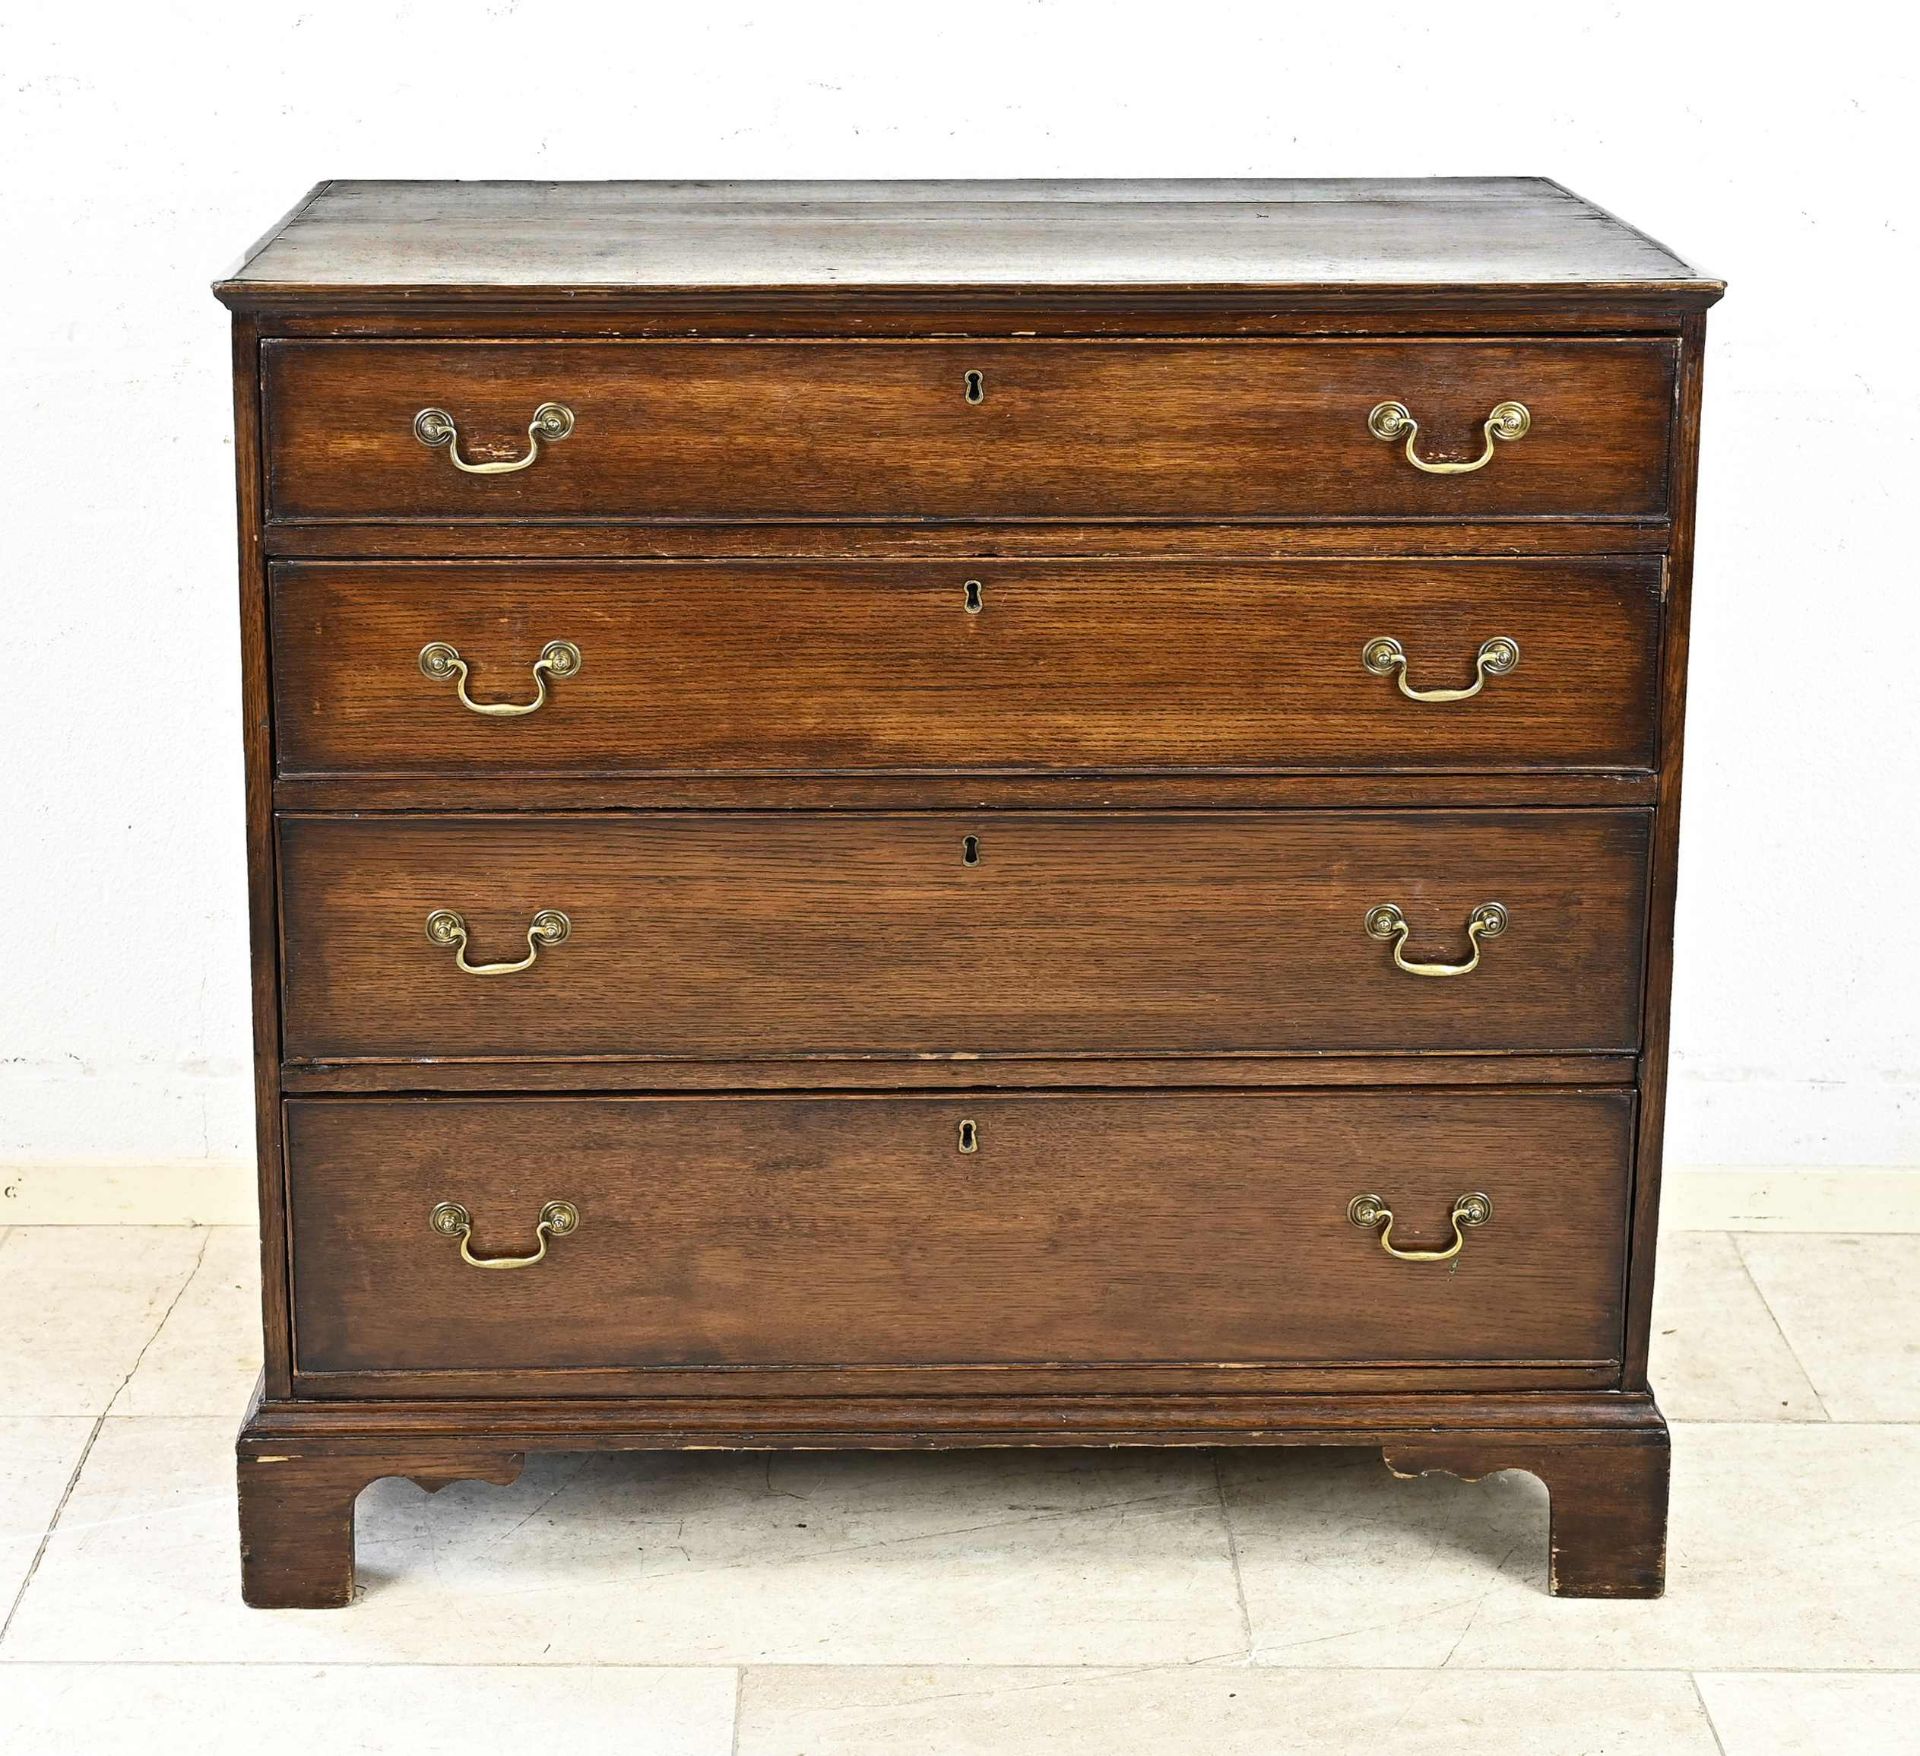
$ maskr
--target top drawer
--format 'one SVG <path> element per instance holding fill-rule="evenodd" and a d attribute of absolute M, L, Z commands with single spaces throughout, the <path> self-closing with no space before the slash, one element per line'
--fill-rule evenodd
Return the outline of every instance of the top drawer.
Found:
<path fill-rule="evenodd" d="M 1666 513 L 1676 357 L 1672 341 L 822 342 L 269 342 L 264 345 L 267 503 L 273 519 L 1180 519 L 1658 517 Z M 546 404 L 559 408 L 536 445 L 529 432 Z M 1405 422 L 1376 412 L 1392 402 L 1418 424 L 1410 439 Z M 1525 407 L 1523 422 L 1490 418 L 1507 403 Z M 1481 467 L 1436 473 L 1413 462 L 1475 464 Z"/>

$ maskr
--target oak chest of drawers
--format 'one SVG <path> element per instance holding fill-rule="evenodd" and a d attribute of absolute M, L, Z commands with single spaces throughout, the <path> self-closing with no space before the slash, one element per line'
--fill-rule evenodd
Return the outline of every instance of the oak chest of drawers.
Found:
<path fill-rule="evenodd" d="M 1397 1472 L 1533 1470 L 1551 1489 L 1554 1591 L 1648 1596 L 1662 1581 L 1668 1442 L 1647 1382 L 1704 312 L 1721 290 L 1646 237 L 1545 181 L 796 185 L 325 184 L 217 288 L 233 312 L 265 1305 L 263 1386 L 238 1443 L 245 1594 L 256 1605 L 336 1605 L 351 1597 L 353 1497 L 374 1477 L 506 1480 L 535 1448 L 1292 1444 L 1374 1445 Z"/>

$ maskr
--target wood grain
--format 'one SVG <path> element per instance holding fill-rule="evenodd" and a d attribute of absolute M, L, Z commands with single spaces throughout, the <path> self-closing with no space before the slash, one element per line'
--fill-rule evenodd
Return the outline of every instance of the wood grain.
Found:
<path fill-rule="evenodd" d="M 1649 1599 L 1664 1595 L 1671 1444 L 1663 1427 L 1611 1444 L 1570 1443 L 1561 1435 L 1524 1442 L 1487 1442 L 1460 1435 L 1440 1435 L 1391 1443 L 1382 1448 L 1387 1465 L 1402 1477 L 1446 1472 L 1472 1481 L 1509 1468 L 1531 1472 L 1548 1487 L 1550 1499 L 1548 1588 L 1555 1597 Z"/>
<path fill-rule="evenodd" d="M 561 182 L 337 180 L 324 185 L 220 287 L 232 299 L 262 290 L 326 289 L 336 301 L 362 288 L 731 287 L 867 287 L 959 283 L 972 286 L 1425 285 L 1576 287 L 1581 283 L 1713 286 L 1661 244 L 1544 178 L 1455 177 L 1422 179 Z"/>
<path fill-rule="evenodd" d="M 241 316 L 234 321 L 232 340 L 240 649 L 239 685 L 244 759 L 252 1068 L 260 1223 L 260 1261 L 265 1388 L 270 1395 L 285 1396 L 291 1387 L 291 1323 L 278 1079 L 282 1059 L 277 894 L 272 803 L 274 757 L 267 564 L 262 549 L 263 498 L 257 325 Z"/>
<path fill-rule="evenodd" d="M 1494 558 L 1665 555 L 1670 533 L 1665 518 L 1621 520 L 1541 519 L 1221 523 L 1110 518 L 1094 524 L 1057 521 L 978 523 L 961 520 L 932 523 L 756 520 L 727 524 L 596 519 L 572 522 L 412 522 L 400 518 L 330 523 L 272 523 L 260 535 L 267 554 L 292 559 L 408 558 L 422 560 L 810 559 L 836 563 L 866 559 L 934 559 L 966 564 L 993 559 L 1027 559 L 1233 562 L 1246 560 L 1451 558 L 1480 555 Z"/>
<path fill-rule="evenodd" d="M 1624 1093 L 1412 1093 L 819 1099 L 567 1099 L 294 1101 L 288 1105 L 298 1361 L 302 1371 L 483 1366 L 493 1371 L 642 1364 L 929 1364 L 952 1362 L 1471 1362 L 1617 1358 L 1632 1097 Z M 1395 1262 L 1345 1216 L 1352 1196 L 1374 1191 L 1394 1205 L 1402 1247 L 1446 1242 L 1449 1205 L 1467 1189 L 1489 1193 L 1495 1213 L 1451 1265 Z M 576 1203 L 582 1223 L 534 1269 L 478 1273 L 426 1221 L 436 1202 L 457 1199 L 472 1212 L 476 1254 L 524 1254 L 545 1201 Z M 961 1121 L 975 1123 L 975 1151 L 959 1150 Z"/>
<path fill-rule="evenodd" d="M 274 520 L 404 517 L 463 520 L 538 518 L 1095 518 L 1108 514 L 1216 519 L 1311 517 L 1657 516 L 1665 513 L 1676 350 L 1669 341 L 1244 342 L 496 343 L 265 342 L 268 508 Z M 1425 475 L 1367 429 L 1369 409 L 1393 398 L 1420 418 L 1425 457 L 1475 458 L 1490 409 L 1515 398 L 1532 411 L 1533 429 L 1472 475 Z M 553 400 L 573 410 L 575 430 L 522 472 L 496 476 L 466 475 L 412 432 L 416 412 L 434 406 L 453 416 L 470 460 L 521 457 L 534 409 Z M 963 397 L 966 372 L 983 373 L 985 400 L 973 407 Z"/>
<path fill-rule="evenodd" d="M 424 778 L 958 772 L 1059 773 L 1181 769 L 1323 770 L 1650 769 L 1661 569 L 1652 559 L 1501 563 L 1019 563 L 279 565 L 273 570 L 274 670 L 280 773 Z M 420 672 L 416 657 L 429 642 L 451 642 L 470 666 L 469 693 L 481 701 L 533 701 L 532 660 L 556 637 L 576 643 L 586 663 L 527 718 L 484 718 Z M 1401 640 L 1414 688 L 1466 687 L 1481 643 L 1496 634 L 1518 642 L 1522 664 L 1467 703 L 1417 704 L 1359 662 L 1363 646 L 1382 634 Z"/>
<path fill-rule="evenodd" d="M 770 1056 L 757 1059 L 699 1060 L 607 1055 L 538 1062 L 523 1059 L 333 1060 L 286 1064 L 280 1071 L 281 1090 L 291 1095 L 488 1092 L 508 1084 L 517 1092 L 566 1092 L 988 1090 L 1096 1087 L 1104 1089 L 1351 1088 L 1390 1086 L 1633 1085 L 1637 1058 L 1628 1054 L 1457 1053 L 1420 1051 L 1391 1054 L 1285 1053 L 995 1056 L 987 1064 L 968 1054 L 902 1060 L 897 1056 Z"/>
<path fill-rule="evenodd" d="M 285 1050 L 290 1058 L 633 1055 L 1099 1053 L 1434 1048 L 1616 1051 L 1636 1047 L 1648 818 L 1641 810 L 1519 813 L 779 814 L 282 819 Z M 1395 901 L 1413 926 L 1409 957 L 1459 961 L 1472 909 L 1501 901 L 1514 922 L 1471 977 L 1435 980 L 1402 975 L 1362 925 L 1371 906 Z M 522 956 L 528 922 L 543 907 L 568 913 L 574 935 L 518 976 L 475 980 L 424 937 L 425 919 L 442 907 L 467 917 L 475 962 Z"/>
<path fill-rule="evenodd" d="M 262 1605 L 342 1604 L 353 1593 L 352 1497 L 376 1477 L 507 1480 L 526 1450 L 718 1446 L 1379 1445 L 1402 1471 L 1530 1469 L 1550 1487 L 1556 1593 L 1648 1596 L 1664 1568 L 1666 1428 L 1645 1386 L 1662 1126 L 1704 320 L 1722 287 L 1594 205 L 1537 179 L 1111 184 L 323 184 L 216 290 L 232 309 L 267 1371 L 238 1445 L 245 1596 Z M 417 676 L 419 646 L 451 639 L 491 697 L 552 637 L 579 639 L 588 663 L 533 720 L 483 724 Z M 1522 668 L 1461 710 L 1428 715 L 1357 664 L 1376 632 L 1455 682 L 1493 631 L 1520 640 Z M 1432 1242 L 1454 1194 L 1486 1188 L 1497 1213 L 1450 1269 L 1394 1263 L 1343 1217 L 1362 1186 L 1394 1202 L 1406 1237 Z M 540 1201 L 568 1195 L 587 1219 L 536 1271 L 479 1275 L 424 1218 L 446 1193 L 473 1205 L 481 1248 L 521 1249 Z M 1471 476 L 1428 477 L 1364 428 L 1386 397 L 1414 408 L 1426 458 L 1471 458 L 1494 401 L 1526 401 L 1534 430 Z M 1514 919 L 1469 978 L 1404 977 L 1359 922 L 1381 900 L 1407 910 L 1416 958 L 1458 958 L 1468 908 L 1498 899 Z M 469 457 L 510 458 L 546 398 L 574 406 L 577 430 L 524 473 L 473 479 L 412 438 L 418 408 L 449 407 Z M 435 906 L 467 913 L 478 959 L 517 957 L 534 908 L 568 908 L 576 933 L 520 977 L 468 979 L 421 932 Z"/>
<path fill-rule="evenodd" d="M 1696 318 L 1687 329 L 1676 440 L 1679 523 L 1670 560 L 1661 675 L 1660 804 L 1656 816 L 1647 929 L 1647 960 L 1640 1083 L 1643 1096 L 1636 1155 L 1633 1233 L 1635 1276 L 1630 1298 L 1625 1387 L 1646 1389 L 1668 1089 L 1675 918 L 1678 891 L 1681 789 L 1682 783 L 1705 349 L 1704 318 Z"/>

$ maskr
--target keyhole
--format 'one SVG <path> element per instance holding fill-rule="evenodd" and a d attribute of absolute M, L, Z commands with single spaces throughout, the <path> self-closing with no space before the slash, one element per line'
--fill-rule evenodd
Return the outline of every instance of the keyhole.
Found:
<path fill-rule="evenodd" d="M 967 835 L 963 840 L 963 863 L 969 866 L 977 866 L 980 862 L 980 839 L 974 835 Z"/>
<path fill-rule="evenodd" d="M 963 1154 L 972 1154 L 977 1151 L 979 1139 L 977 1124 L 971 1119 L 962 1119 L 958 1125 L 958 1150 Z"/>
<path fill-rule="evenodd" d="M 968 404 L 978 405 L 984 402 L 984 374 L 978 370 L 969 370 L 964 373 L 965 399 Z"/>
<path fill-rule="evenodd" d="M 967 580 L 964 586 L 966 613 L 977 614 L 983 609 L 982 584 L 977 580 Z"/>

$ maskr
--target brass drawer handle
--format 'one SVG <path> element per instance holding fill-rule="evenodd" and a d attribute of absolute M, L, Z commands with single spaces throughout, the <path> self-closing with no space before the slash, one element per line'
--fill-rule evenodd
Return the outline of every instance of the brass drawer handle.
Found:
<path fill-rule="evenodd" d="M 467 1209 L 459 1202 L 445 1201 L 435 1206 L 430 1215 L 430 1224 L 437 1234 L 458 1239 L 461 1260 L 470 1267 L 488 1270 L 510 1270 L 535 1266 L 547 1258 L 549 1238 L 566 1236 L 578 1230 L 580 1220 L 578 1209 L 567 1201 L 549 1201 L 542 1207 L 536 1227 L 537 1251 L 527 1256 L 475 1256 L 470 1249 L 471 1218 Z"/>
<path fill-rule="evenodd" d="M 1350 1222 L 1363 1229 L 1379 1228 L 1379 1243 L 1387 1254 L 1399 1261 L 1433 1263 L 1449 1261 L 1460 1254 L 1465 1244 L 1465 1229 L 1485 1225 L 1491 1220 L 1491 1201 L 1483 1192 L 1462 1193 L 1455 1199 L 1449 1216 L 1453 1231 L 1453 1243 L 1443 1250 L 1412 1250 L 1397 1248 L 1390 1239 L 1395 1216 L 1377 1195 L 1365 1194 L 1354 1197 L 1347 1211 Z"/>
<path fill-rule="evenodd" d="M 454 679 L 459 702 L 473 713 L 491 717 L 517 717 L 531 714 L 546 704 L 548 697 L 547 678 L 561 679 L 577 675 L 584 661 L 579 648 L 568 640 L 548 641 L 532 666 L 537 695 L 531 703 L 478 703 L 467 692 L 469 668 L 454 646 L 444 642 L 432 642 L 422 649 L 418 658 L 419 669 L 428 679 L 438 682 Z"/>
<path fill-rule="evenodd" d="M 426 919 L 426 937 L 434 946 L 453 949 L 457 968 L 465 974 L 484 977 L 516 973 L 532 967 L 542 949 L 563 943 L 571 934 L 571 924 L 568 916 L 558 909 L 543 909 L 535 914 L 527 930 L 528 955 L 516 962 L 475 965 L 467 961 L 468 928 L 463 916 L 451 909 L 437 909 Z"/>
<path fill-rule="evenodd" d="M 1369 911 L 1365 919 L 1365 931 L 1374 938 L 1393 941 L 1392 955 L 1395 966 L 1403 972 L 1414 976 L 1443 978 L 1469 974 L 1480 965 L 1483 940 L 1497 937 L 1506 931 L 1510 923 L 1507 908 L 1496 902 L 1480 905 L 1472 911 L 1466 926 L 1472 955 L 1466 962 L 1455 964 L 1410 962 L 1402 954 L 1411 929 L 1399 907 L 1391 903 L 1378 905 Z"/>
<path fill-rule="evenodd" d="M 478 475 L 500 475 L 528 469 L 539 458 L 541 442 L 558 443 L 573 431 L 575 417 L 567 406 L 548 401 L 537 408 L 528 429 L 529 450 L 522 458 L 474 463 L 461 458 L 455 421 L 445 410 L 431 407 L 420 410 L 414 418 L 413 433 L 420 443 L 430 448 L 446 447 L 452 464 L 462 472 Z"/>
<path fill-rule="evenodd" d="M 1368 415 L 1368 428 L 1376 438 L 1393 443 L 1404 435 L 1406 459 L 1424 473 L 1452 475 L 1470 473 L 1485 467 L 1492 459 L 1496 441 L 1516 441 L 1525 436 L 1531 425 L 1530 411 L 1519 402 L 1503 401 L 1492 409 L 1483 427 L 1485 448 L 1479 458 L 1466 462 L 1426 462 L 1414 450 L 1419 425 L 1405 404 L 1387 400 L 1375 406 Z"/>
<path fill-rule="evenodd" d="M 1395 675 L 1400 694 L 1416 702 L 1444 703 L 1468 700 L 1480 694 L 1490 676 L 1505 676 L 1516 669 L 1521 658 L 1518 643 L 1507 637 L 1494 637 L 1481 644 L 1476 659 L 1476 678 L 1469 687 L 1454 689 L 1416 689 L 1410 686 L 1407 677 L 1408 660 L 1402 644 L 1394 637 L 1379 637 L 1366 643 L 1362 656 L 1364 669 L 1378 676 Z"/>

